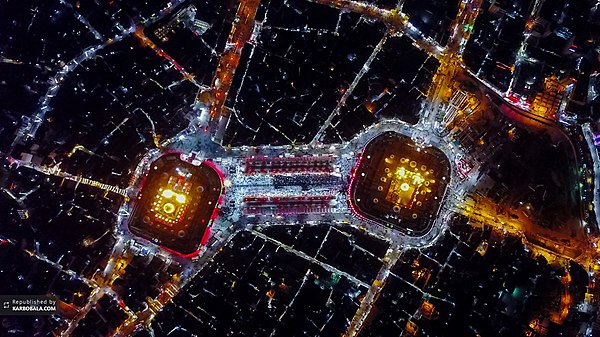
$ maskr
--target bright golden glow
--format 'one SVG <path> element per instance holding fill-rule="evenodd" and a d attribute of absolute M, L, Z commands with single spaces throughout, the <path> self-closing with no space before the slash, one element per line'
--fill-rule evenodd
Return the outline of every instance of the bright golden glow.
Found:
<path fill-rule="evenodd" d="M 400 165 L 390 167 L 391 173 L 387 173 L 387 178 L 391 178 L 391 183 L 386 198 L 389 201 L 407 208 L 411 208 L 416 201 L 419 195 L 430 193 L 431 189 L 426 187 L 436 182 L 427 176 L 430 172 L 421 166 L 421 170 L 417 169 L 418 166 L 416 161 L 406 158 L 402 158 L 399 162 Z M 390 163 L 386 160 L 386 163 L 393 165 L 392 157 L 385 158 L 390 159 Z"/>
<path fill-rule="evenodd" d="M 172 225 L 177 223 L 182 220 L 187 209 L 188 195 L 191 185 L 189 182 L 184 182 L 182 186 L 179 177 L 172 177 L 169 178 L 169 182 L 159 189 L 152 204 L 152 212 L 154 213 L 155 219 L 166 225 Z"/>
<path fill-rule="evenodd" d="M 399 178 L 404 179 L 406 178 L 406 169 L 404 167 L 400 167 L 397 171 L 396 174 Z"/>
<path fill-rule="evenodd" d="M 417 172 L 407 171 L 406 167 L 399 167 L 396 171 L 396 179 L 402 180 L 407 179 L 412 179 L 412 184 L 415 185 L 419 185 L 424 184 L 425 180 L 421 174 Z M 407 191 L 409 189 L 404 189 L 401 187 L 403 191 Z M 401 186 L 404 185 L 403 183 Z"/>
<path fill-rule="evenodd" d="M 166 198 L 171 198 L 174 194 L 175 193 L 171 190 L 169 189 L 162 191 L 162 196 Z"/>
<path fill-rule="evenodd" d="M 425 181 L 425 179 L 418 173 L 414 175 L 413 176 L 413 185 L 420 185 L 424 183 Z"/>
<path fill-rule="evenodd" d="M 171 197 L 175 196 L 175 200 L 179 203 L 185 203 L 186 199 L 186 197 L 184 194 L 180 194 L 176 193 L 169 189 L 167 189 L 162 192 L 161 196 L 168 199 L 173 198 Z"/>
<path fill-rule="evenodd" d="M 175 207 L 172 203 L 165 203 L 163 207 L 163 211 L 168 214 L 170 214 L 174 212 L 176 208 Z"/>

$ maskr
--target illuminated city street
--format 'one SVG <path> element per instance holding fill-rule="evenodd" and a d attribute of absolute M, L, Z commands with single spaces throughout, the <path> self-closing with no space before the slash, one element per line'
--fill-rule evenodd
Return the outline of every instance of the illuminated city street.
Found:
<path fill-rule="evenodd" d="M 597 279 L 600 272 L 600 122 L 596 122 L 598 92 L 596 32 L 598 4 L 559 5 L 546 0 L 384 1 L 332 0 L 148 1 L 92 3 L 64 0 L 48 5 L 14 4 L 10 8 L 45 42 L 33 59 L 0 32 L 0 67 L 30 67 L 32 83 L 13 84 L 30 103 L 29 114 L 13 112 L 13 103 L 2 106 L 0 188 L 1 195 L 0 268 L 8 280 L 0 295 L 49 295 L 58 300 L 58 310 L 36 321 L 7 318 L 0 329 L 1 336 L 365 336 L 593 336 L 600 332 Z M 39 11 L 52 18 L 41 26 L 67 22 L 60 32 L 74 43 L 55 43 L 35 21 Z M 18 17 L 1 21 L 15 22 L 15 35 L 26 36 Z M 9 93 L 10 80 L 0 81 L 0 101 Z"/>

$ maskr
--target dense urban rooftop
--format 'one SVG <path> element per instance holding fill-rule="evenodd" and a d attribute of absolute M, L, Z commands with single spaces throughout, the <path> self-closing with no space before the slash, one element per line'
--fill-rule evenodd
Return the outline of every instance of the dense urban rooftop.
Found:
<path fill-rule="evenodd" d="M 103 0 L 2 0 L 0 8 L 0 295 L 49 295 L 58 301 L 57 311 L 44 315 L 0 315 L 0 336 L 166 336 L 339 336 L 352 337 L 557 336 L 590 337 L 600 335 L 599 293 L 600 257 L 600 80 L 600 6 L 589 0 Z"/>

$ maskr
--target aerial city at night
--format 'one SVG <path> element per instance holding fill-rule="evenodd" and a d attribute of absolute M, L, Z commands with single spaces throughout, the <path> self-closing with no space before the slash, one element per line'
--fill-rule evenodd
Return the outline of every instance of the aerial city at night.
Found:
<path fill-rule="evenodd" d="M 0 0 L 0 337 L 221 337 L 407 337 L 600 337 L 600 1 L 590 0 Z"/>

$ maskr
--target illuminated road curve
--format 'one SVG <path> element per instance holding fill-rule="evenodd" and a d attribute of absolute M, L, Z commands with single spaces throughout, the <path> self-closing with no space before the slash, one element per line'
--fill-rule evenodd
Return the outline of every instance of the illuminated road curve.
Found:
<path fill-rule="evenodd" d="M 80 184 L 88 185 L 105 191 L 110 192 L 124 196 L 128 196 L 128 190 L 115 186 L 107 184 L 91 179 L 61 171 L 60 166 L 49 167 L 35 164 L 31 162 L 24 162 L 11 158 L 9 159 L 19 166 L 26 167 L 47 175 L 50 175 L 66 179 L 67 180 L 74 181 L 77 185 Z"/>
<path fill-rule="evenodd" d="M 413 40 L 417 47 L 427 52 L 432 56 L 436 57 L 441 54 L 444 50 L 441 46 L 434 41 L 423 36 L 413 25 L 409 23 L 409 17 L 405 14 L 396 10 L 389 10 L 377 7 L 376 5 L 360 1 L 348 0 L 308 0 L 316 3 L 343 10 L 351 11 L 372 19 L 382 22 L 399 33 L 406 35 Z"/>
<path fill-rule="evenodd" d="M 593 140 L 594 136 L 589 123 L 586 123 L 582 128 L 583 133 L 590 152 L 592 157 L 593 162 L 594 182 L 594 194 L 593 201 L 597 224 L 600 226 L 600 159 L 595 145 Z"/>
<path fill-rule="evenodd" d="M 254 26 L 254 21 L 260 2 L 259 0 L 242 0 L 239 4 L 234 22 L 225 49 L 220 58 L 212 82 L 209 100 L 210 106 L 211 130 L 215 131 L 221 118 L 227 117 L 228 113 L 224 108 L 226 98 L 233 82 L 235 71 L 239 63 L 244 46 L 251 38 Z"/>
<path fill-rule="evenodd" d="M 45 95 L 39 100 L 39 104 L 37 110 L 27 122 L 23 122 L 17 133 L 11 146 L 11 150 L 20 142 L 34 137 L 44 120 L 47 113 L 52 110 L 50 103 L 57 94 L 66 77 L 83 63 L 88 60 L 96 57 L 98 52 L 106 47 L 124 39 L 136 30 L 133 26 L 127 29 L 121 29 L 121 33 L 107 40 L 95 45 L 85 48 L 82 53 L 76 56 L 61 67 L 54 76 L 48 80 L 49 87 Z M 144 23 L 144 28 L 160 20 L 169 14 L 185 0 L 173 0 L 170 5 L 159 13 L 156 17 L 149 21 Z M 75 15 L 79 21 L 81 16 Z"/>

